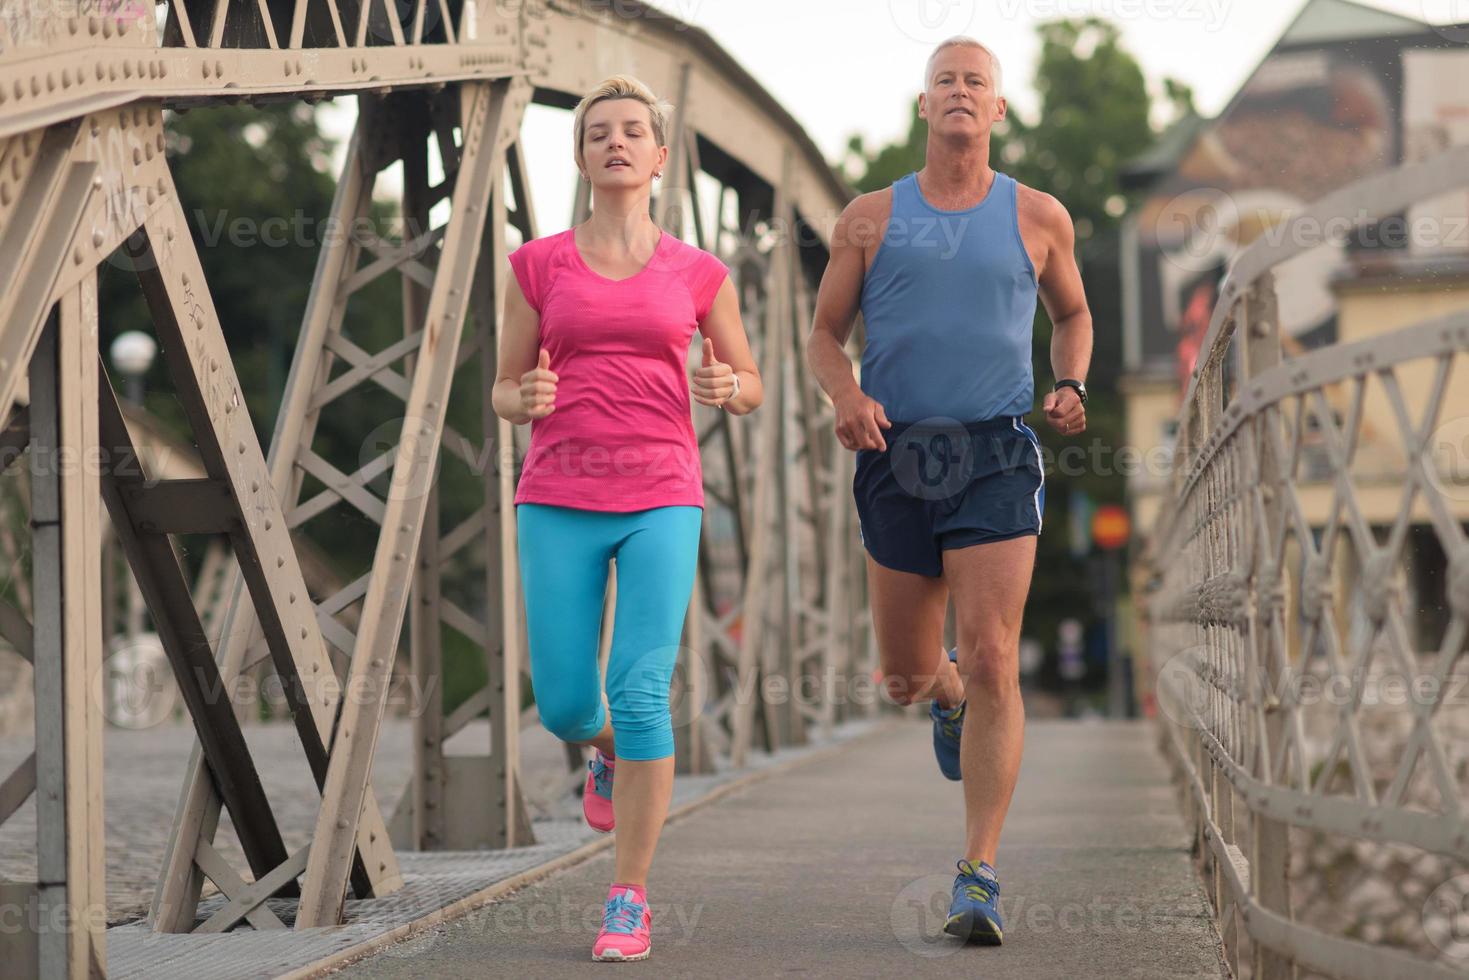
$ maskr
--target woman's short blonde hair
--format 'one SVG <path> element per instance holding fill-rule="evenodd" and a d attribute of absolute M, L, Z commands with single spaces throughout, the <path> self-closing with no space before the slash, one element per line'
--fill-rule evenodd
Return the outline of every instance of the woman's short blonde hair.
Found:
<path fill-rule="evenodd" d="M 601 102 L 616 99 L 633 99 L 648 106 L 656 145 L 660 147 L 666 145 L 666 128 L 673 106 L 658 99 L 648 86 L 637 78 L 626 75 L 614 75 L 604 80 L 577 104 L 574 114 L 574 154 L 578 169 L 585 173 L 586 164 L 583 149 L 587 114 L 591 107 Z"/>

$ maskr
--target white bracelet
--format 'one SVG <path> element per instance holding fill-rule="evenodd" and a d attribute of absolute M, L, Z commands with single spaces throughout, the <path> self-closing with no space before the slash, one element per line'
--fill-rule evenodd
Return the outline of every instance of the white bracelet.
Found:
<path fill-rule="evenodd" d="M 721 405 L 722 407 L 739 396 L 741 388 L 741 382 L 737 372 L 732 374 L 734 382 L 734 390 L 725 400 Z"/>

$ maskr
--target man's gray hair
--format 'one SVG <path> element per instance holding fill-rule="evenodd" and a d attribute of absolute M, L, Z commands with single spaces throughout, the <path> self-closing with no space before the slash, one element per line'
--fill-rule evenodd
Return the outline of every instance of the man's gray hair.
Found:
<path fill-rule="evenodd" d="M 992 66 L 993 86 L 997 96 L 1003 94 L 1003 76 L 1000 61 L 993 51 L 977 40 L 969 36 L 959 35 L 944 40 L 935 48 L 927 62 L 924 83 L 925 91 L 932 80 L 934 61 L 943 50 L 953 47 L 963 47 L 976 48 L 985 52 L 989 57 Z"/>

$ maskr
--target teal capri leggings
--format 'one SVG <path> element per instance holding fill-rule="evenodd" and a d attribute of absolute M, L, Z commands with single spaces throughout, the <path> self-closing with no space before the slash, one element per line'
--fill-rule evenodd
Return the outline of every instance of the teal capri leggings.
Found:
<path fill-rule="evenodd" d="M 631 512 L 609 512 L 527 503 L 516 506 L 520 571 L 524 589 L 532 682 L 541 721 L 550 732 L 567 742 L 586 742 L 599 732 L 607 722 L 597 661 L 609 560 L 616 562 L 617 584 L 613 633 L 607 667 L 606 690 L 611 713 L 616 757 L 632 760 L 662 759 L 675 753 L 669 707 L 669 690 L 694 577 L 703 511 L 698 506 L 666 506 Z"/>

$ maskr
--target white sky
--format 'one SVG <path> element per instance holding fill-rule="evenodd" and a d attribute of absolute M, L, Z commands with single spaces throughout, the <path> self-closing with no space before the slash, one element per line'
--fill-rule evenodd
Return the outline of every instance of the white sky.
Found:
<path fill-rule="evenodd" d="M 829 160 L 838 158 L 852 132 L 861 132 L 870 148 L 903 137 L 921 83 L 924 63 L 936 42 L 954 34 L 972 34 L 997 52 L 1003 64 L 1006 96 L 1013 112 L 1033 122 L 1039 99 L 1030 86 L 1039 52 L 1036 25 L 1060 17 L 1097 15 L 1120 26 L 1125 47 L 1139 60 L 1151 90 L 1161 97 L 1163 78 L 1173 76 L 1194 87 L 1197 108 L 1207 116 L 1219 112 L 1303 6 L 1304 0 L 854 0 L 653 0 L 653 5 L 705 30 L 802 123 Z M 558 183 L 574 174 L 569 145 L 569 124 L 548 111 L 545 118 L 530 118 L 523 136 L 537 173 L 553 167 Z M 1469 20 L 1467 0 L 1374 0 L 1368 5 L 1435 24 Z M 542 185 L 536 191 L 543 233 L 567 226 L 570 194 Z M 355 115 L 355 99 L 340 99 L 335 105 L 323 104 L 325 127 L 344 142 Z"/>

